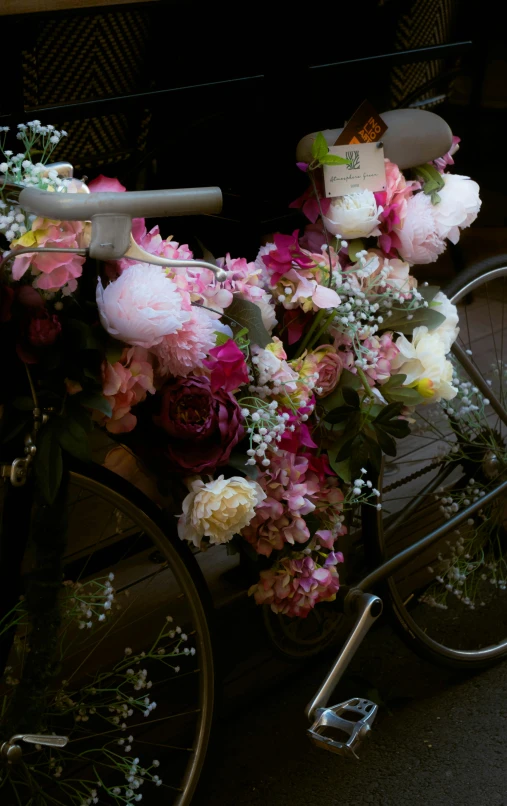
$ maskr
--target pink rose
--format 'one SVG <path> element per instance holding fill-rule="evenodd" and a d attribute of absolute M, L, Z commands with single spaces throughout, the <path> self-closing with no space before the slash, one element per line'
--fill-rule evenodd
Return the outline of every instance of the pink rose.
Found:
<path fill-rule="evenodd" d="M 112 409 L 112 416 L 104 422 L 108 431 L 112 433 L 125 433 L 133 430 L 137 422 L 136 416 L 131 413 L 131 408 L 144 400 L 148 394 L 155 394 L 153 383 L 153 368 L 150 362 L 148 351 L 138 347 L 133 347 L 124 351 L 120 361 L 112 365 L 105 361 L 102 368 L 103 392 Z"/>
<path fill-rule="evenodd" d="M 43 347 L 53 345 L 61 331 L 61 324 L 57 315 L 51 315 L 45 308 L 39 307 L 35 312 L 30 321 L 28 329 L 28 340 L 33 347 Z"/>
<path fill-rule="evenodd" d="M 221 390 L 212 393 L 210 382 L 206 377 L 190 377 L 177 379 L 166 384 L 161 393 L 160 415 L 155 418 L 155 423 L 165 430 L 169 437 L 165 450 L 167 456 L 182 472 L 190 473 L 212 472 L 217 466 L 226 464 L 235 445 L 243 438 L 244 432 L 240 407 L 231 393 Z"/>
<path fill-rule="evenodd" d="M 249 382 L 247 369 L 244 356 L 242 352 L 236 344 L 234 340 L 230 339 L 225 344 L 217 346 L 209 351 L 210 359 L 203 362 L 206 367 L 211 371 L 210 383 L 213 392 L 221 388 L 225 391 L 232 392 L 244 384 Z"/>
<path fill-rule="evenodd" d="M 101 174 L 90 182 L 88 186 L 90 192 L 123 192 L 127 189 L 121 184 L 117 178 L 107 177 Z"/>
<path fill-rule="evenodd" d="M 66 252 L 66 249 L 78 248 L 82 246 L 83 222 L 55 222 L 40 218 L 36 218 L 32 224 L 32 229 L 10 244 L 15 251 L 16 246 L 25 247 L 56 247 L 58 251 L 50 253 L 43 253 L 25 254 L 15 259 L 13 264 L 12 275 L 14 280 L 20 280 L 30 266 L 32 274 L 36 275 L 33 285 L 38 288 L 48 291 L 55 291 L 65 287 L 71 292 L 75 291 L 77 287 L 77 279 L 82 275 L 82 267 L 86 257 Z"/>
<path fill-rule="evenodd" d="M 316 383 L 315 393 L 320 397 L 324 397 L 330 394 L 336 386 L 340 378 L 344 365 L 350 368 L 349 353 L 337 352 L 333 346 L 325 346 L 315 350 L 313 354 L 317 362 L 316 367 L 319 377 Z"/>
<path fill-rule="evenodd" d="M 434 213 L 433 205 L 430 196 L 420 192 L 411 197 L 407 203 L 406 215 L 401 227 L 395 227 L 393 231 L 397 235 L 399 242 L 398 250 L 405 261 L 411 264 L 426 264 L 436 261 L 439 255 L 445 251 L 445 241 L 438 233 Z"/>
<path fill-rule="evenodd" d="M 114 337 L 131 345 L 149 349 L 161 343 L 165 336 L 178 332 L 191 318 L 190 304 L 179 292 L 176 286 L 167 276 L 163 268 L 149 264 L 137 264 L 127 268 L 115 281 L 108 284 L 104 290 L 100 277 L 98 282 L 96 298 L 102 325 Z"/>

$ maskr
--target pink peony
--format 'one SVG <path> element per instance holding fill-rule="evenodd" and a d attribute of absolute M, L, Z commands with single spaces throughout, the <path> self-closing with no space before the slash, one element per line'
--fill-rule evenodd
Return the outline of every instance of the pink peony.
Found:
<path fill-rule="evenodd" d="M 204 365 L 211 371 L 210 383 L 213 392 L 221 388 L 225 391 L 229 392 L 233 392 L 241 386 L 249 382 L 248 375 L 248 371 L 243 353 L 231 338 L 225 344 L 217 346 L 209 351 L 210 359 L 203 361 Z"/>
<path fill-rule="evenodd" d="M 222 390 L 212 391 L 208 378 L 191 376 L 171 381 L 162 388 L 160 414 L 154 420 L 169 436 L 165 450 L 168 457 L 180 470 L 186 473 L 212 472 L 217 466 L 226 464 L 235 445 L 243 438 L 244 432 L 240 407 L 233 395 Z"/>
<path fill-rule="evenodd" d="M 69 292 L 73 292 L 77 287 L 77 280 L 81 275 L 85 257 L 66 252 L 65 249 L 79 248 L 83 245 L 81 241 L 84 227 L 82 222 L 56 222 L 40 218 L 36 218 L 32 224 L 32 228 L 19 238 L 11 242 L 11 248 L 22 247 L 55 247 L 59 251 L 50 253 L 29 253 L 22 255 L 14 260 L 12 274 L 14 280 L 20 280 L 29 267 L 36 277 L 33 283 L 35 287 L 48 291 L 55 291 L 65 287 Z"/>
<path fill-rule="evenodd" d="M 125 433 L 133 430 L 137 422 L 136 416 L 131 413 L 131 408 L 144 400 L 148 394 L 155 394 L 153 383 L 153 368 L 150 362 L 148 353 L 144 348 L 135 347 L 124 350 L 121 360 L 112 365 L 105 361 L 102 368 L 103 392 L 112 409 L 112 417 L 105 421 L 106 429 L 112 433 Z"/>
<path fill-rule="evenodd" d="M 214 320 L 202 309 L 193 307 L 191 317 L 177 332 L 164 336 L 161 341 L 153 350 L 159 361 L 159 370 L 161 375 L 186 376 L 204 365 L 206 356 L 214 346 L 216 341 Z"/>
<path fill-rule="evenodd" d="M 127 268 L 118 279 L 103 288 L 100 277 L 98 282 L 96 298 L 102 325 L 114 337 L 129 344 L 149 349 L 161 343 L 164 337 L 178 332 L 191 318 L 190 304 L 179 292 L 176 286 L 167 276 L 163 268 L 147 264 L 137 264 Z"/>
<path fill-rule="evenodd" d="M 421 192 L 412 196 L 407 203 L 406 215 L 401 227 L 395 227 L 393 231 L 398 239 L 398 250 L 405 261 L 411 264 L 426 264 L 436 261 L 439 255 L 445 251 L 445 240 L 438 234 L 431 197 Z"/>

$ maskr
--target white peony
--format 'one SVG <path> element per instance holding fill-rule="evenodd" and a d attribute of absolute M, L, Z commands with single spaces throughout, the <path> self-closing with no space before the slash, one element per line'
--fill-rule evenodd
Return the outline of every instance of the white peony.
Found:
<path fill-rule="evenodd" d="M 457 337 L 459 332 L 458 322 L 459 320 L 457 309 L 455 305 L 451 303 L 447 296 L 442 292 L 438 292 L 434 298 L 431 304 L 439 313 L 443 314 L 446 318 L 444 322 L 432 332 L 441 338 L 445 346 L 445 352 L 448 353 Z M 438 302 L 438 307 L 433 305 Z"/>
<path fill-rule="evenodd" d="M 439 192 L 440 202 L 433 206 L 433 212 L 438 234 L 442 238 L 448 238 L 454 245 L 459 241 L 460 229 L 467 227 L 476 219 L 482 203 L 479 194 L 479 187 L 477 183 L 467 177 L 451 174 L 443 174 L 445 185 Z"/>
<path fill-rule="evenodd" d="M 222 475 L 206 483 L 199 477 L 193 477 L 186 482 L 190 492 L 183 501 L 183 512 L 178 522 L 178 533 L 181 539 L 187 540 L 199 548 L 204 537 L 208 537 L 211 544 L 227 543 L 254 519 L 256 508 L 267 496 L 257 482 L 241 477 L 233 477 L 226 479 Z"/>
<path fill-rule="evenodd" d="M 322 217 L 327 230 L 334 235 L 339 235 L 349 239 L 365 237 L 381 234 L 377 229 L 379 222 L 379 217 L 383 210 L 382 206 L 378 208 L 373 191 L 364 190 L 338 198 L 332 200 L 327 216 Z"/>
<path fill-rule="evenodd" d="M 422 394 L 433 402 L 437 402 L 442 399 L 449 400 L 455 397 L 458 390 L 452 386 L 453 370 L 451 362 L 446 359 L 446 345 L 444 339 L 435 331 L 428 331 L 428 327 L 422 326 L 414 329 L 411 342 L 404 335 L 400 335 L 396 342 L 399 353 L 391 362 L 391 370 L 406 374 L 405 386 L 415 386 Z"/>

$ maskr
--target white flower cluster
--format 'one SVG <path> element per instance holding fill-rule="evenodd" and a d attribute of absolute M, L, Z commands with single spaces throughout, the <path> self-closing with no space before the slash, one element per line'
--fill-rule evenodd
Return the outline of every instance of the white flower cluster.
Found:
<path fill-rule="evenodd" d="M 243 406 L 241 413 L 245 420 L 246 430 L 250 440 L 250 446 L 247 452 L 248 457 L 246 465 L 256 465 L 256 457 L 262 459 L 261 464 L 265 467 L 270 466 L 270 461 L 266 454 L 270 451 L 276 451 L 276 446 L 281 440 L 287 426 L 287 422 L 290 418 L 289 413 L 277 414 L 278 403 L 275 399 L 268 403 L 261 399 L 249 398 L 244 398 L 240 401 Z"/>
<path fill-rule="evenodd" d="M 108 615 L 110 615 L 115 601 L 115 591 L 111 583 L 114 579 L 114 574 L 110 573 L 106 578 L 99 578 L 83 583 L 66 580 L 63 584 L 67 591 L 67 600 L 64 604 L 64 616 L 77 619 L 79 629 L 90 629 L 96 624 L 105 622 Z"/>

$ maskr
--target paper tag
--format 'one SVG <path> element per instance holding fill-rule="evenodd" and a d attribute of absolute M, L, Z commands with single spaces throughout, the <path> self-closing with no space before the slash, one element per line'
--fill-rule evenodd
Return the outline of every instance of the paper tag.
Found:
<path fill-rule="evenodd" d="M 370 102 L 365 100 L 355 112 L 345 126 L 334 145 L 354 144 L 374 142 L 378 142 L 388 127 Z"/>
<path fill-rule="evenodd" d="M 333 146 L 329 148 L 329 153 L 336 155 L 348 160 L 347 164 L 333 165 L 324 165 L 324 180 L 326 197 L 337 197 L 357 192 L 366 189 L 374 192 L 384 190 L 386 186 L 386 178 L 383 148 L 374 143 L 363 143 L 365 144 Z"/>

